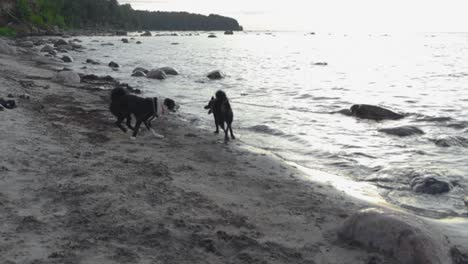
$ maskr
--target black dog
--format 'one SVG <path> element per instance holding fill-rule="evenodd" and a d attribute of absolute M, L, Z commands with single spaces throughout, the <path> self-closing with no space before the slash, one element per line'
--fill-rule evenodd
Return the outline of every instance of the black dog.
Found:
<path fill-rule="evenodd" d="M 158 137 L 163 137 L 154 131 L 151 126 L 151 122 L 154 118 L 164 114 L 166 110 L 174 112 L 176 107 L 174 100 L 170 99 L 165 99 L 161 104 L 157 97 L 149 98 L 144 98 L 129 94 L 125 89 L 120 87 L 112 89 L 111 93 L 111 99 L 110 110 L 113 115 L 117 117 L 116 125 L 124 132 L 128 130 L 121 124 L 126 118 L 126 124 L 133 132 L 132 139 L 135 139 L 141 123 L 144 123 L 148 130 L 152 131 L 153 134 Z M 135 127 L 132 127 L 131 122 L 131 115 L 135 115 L 136 121 Z"/>
<path fill-rule="evenodd" d="M 208 114 L 213 113 L 216 129 L 215 133 L 219 133 L 219 126 L 222 128 L 225 134 L 225 142 L 229 141 L 228 132 L 229 129 L 232 139 L 235 139 L 232 129 L 231 125 L 233 121 L 233 112 L 228 99 L 225 93 L 221 89 L 215 93 L 216 98 L 212 97 L 208 104 L 204 108 L 209 110 Z M 226 127 L 225 129 L 224 123 L 226 123 Z"/>

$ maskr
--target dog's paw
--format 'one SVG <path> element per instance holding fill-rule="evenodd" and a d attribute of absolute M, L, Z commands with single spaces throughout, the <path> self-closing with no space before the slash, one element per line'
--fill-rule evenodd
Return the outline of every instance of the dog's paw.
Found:
<path fill-rule="evenodd" d="M 136 137 L 132 136 L 129 138 L 132 140 L 136 140 Z"/>
<path fill-rule="evenodd" d="M 153 130 L 151 130 L 152 134 L 157 138 L 163 139 L 165 137 L 162 135 L 157 133 Z"/>

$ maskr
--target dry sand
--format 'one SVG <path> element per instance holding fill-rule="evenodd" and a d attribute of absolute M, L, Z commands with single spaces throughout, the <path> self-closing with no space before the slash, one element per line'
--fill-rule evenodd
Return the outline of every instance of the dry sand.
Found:
<path fill-rule="evenodd" d="M 240 141 L 233 141 L 228 145 L 222 144 L 222 136 L 213 135 L 211 131 L 199 130 L 179 120 L 175 114 L 153 122 L 157 132 L 167 137 L 159 140 L 143 128 L 134 142 L 113 124 L 115 118 L 108 112 L 109 92 L 55 84 L 46 78 L 53 77 L 54 72 L 38 65 L 29 55 L 14 57 L 0 55 L 0 98 L 13 93 L 18 104 L 17 109 L 0 111 L 0 263 L 271 263 L 396 263 L 384 256 L 342 243 L 337 237 L 336 231 L 346 218 L 367 204 L 352 198 L 328 185 L 303 181 L 299 170 L 269 155 L 244 150 Z M 21 99 L 17 96 L 27 93 L 31 99 Z"/>

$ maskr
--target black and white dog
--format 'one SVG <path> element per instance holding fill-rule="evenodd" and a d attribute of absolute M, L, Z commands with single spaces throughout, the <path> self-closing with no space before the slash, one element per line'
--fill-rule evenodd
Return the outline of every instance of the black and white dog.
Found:
<path fill-rule="evenodd" d="M 213 113 L 216 129 L 215 133 L 219 133 L 219 126 L 222 128 L 225 134 L 225 142 L 229 141 L 228 133 L 228 129 L 233 140 L 235 137 L 232 130 L 233 114 L 232 108 L 226 95 L 222 90 L 218 90 L 215 95 L 215 97 L 212 97 L 208 104 L 204 108 L 209 110 L 208 114 Z M 226 123 L 226 127 L 225 129 L 224 123 Z"/>
<path fill-rule="evenodd" d="M 150 98 L 144 98 L 130 94 L 123 88 L 118 87 L 111 90 L 111 99 L 110 110 L 113 115 L 117 117 L 116 125 L 124 132 L 128 130 L 121 124 L 125 119 L 127 127 L 134 131 L 131 138 L 135 139 L 141 124 L 144 123 L 147 129 L 151 131 L 157 138 L 164 138 L 164 136 L 156 133 L 151 126 L 151 122 L 154 118 L 159 117 L 169 111 L 175 112 L 176 106 L 174 100 L 168 98 L 161 100 L 156 97 Z M 132 126 L 131 121 L 131 116 L 134 115 L 136 119 L 135 127 Z"/>

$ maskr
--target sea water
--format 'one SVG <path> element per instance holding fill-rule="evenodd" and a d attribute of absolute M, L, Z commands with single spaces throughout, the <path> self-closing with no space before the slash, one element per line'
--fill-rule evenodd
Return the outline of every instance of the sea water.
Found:
<path fill-rule="evenodd" d="M 221 88 L 228 94 L 234 113 L 234 132 L 242 143 L 271 152 L 285 160 L 308 168 L 325 171 L 355 181 L 367 182 L 376 186 L 382 196 L 389 202 L 424 215 L 439 217 L 468 215 L 468 211 L 462 200 L 468 189 L 468 145 L 462 141 L 468 137 L 468 33 L 362 34 L 349 34 L 293 32 L 236 32 L 234 36 L 215 32 L 218 38 L 208 38 L 209 32 L 177 32 L 173 35 L 159 31 L 160 36 L 140 37 L 135 33 L 129 35 L 130 43 L 123 44 L 120 37 L 82 37 L 85 53 L 71 53 L 76 62 L 72 67 L 87 74 L 110 75 L 143 91 L 145 96 L 161 96 L 173 98 L 180 106 L 180 116 L 192 125 L 214 130 L 213 117 L 203 108 L 215 92 Z M 354 104 L 371 104 L 381 106 L 407 116 L 397 121 L 376 121 L 360 119 L 336 113 Z M 435 175 L 452 183 L 453 189 L 447 193 L 436 195 L 416 193 L 410 189 L 409 182 L 414 175 Z M 156 68 L 165 66 L 175 67 L 181 74 L 162 81 L 143 78 L 130 77 L 135 67 Z M 400 137 L 377 132 L 382 128 L 405 126 L 414 126 L 424 131 L 423 135 Z M 227 76 L 220 80 L 209 80 L 206 76 L 209 71 L 221 69 Z M 460 142 L 443 146 L 435 145 L 436 140 L 459 136 Z M 122 66 L 116 72 L 106 65 L 112 60 Z M 84 64 L 88 58 L 100 61 L 101 65 Z M 113 46 L 101 45 L 112 42 Z"/>

